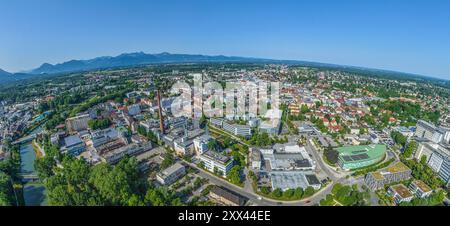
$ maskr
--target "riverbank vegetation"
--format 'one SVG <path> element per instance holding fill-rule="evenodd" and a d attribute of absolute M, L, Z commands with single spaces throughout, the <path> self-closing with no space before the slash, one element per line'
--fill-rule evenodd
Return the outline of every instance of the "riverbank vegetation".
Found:
<path fill-rule="evenodd" d="M 8 152 L 8 158 L 0 162 L 0 206 L 9 206 L 20 205 L 23 203 L 23 199 L 21 198 L 22 190 L 21 180 L 19 175 L 20 171 L 21 158 L 20 157 L 20 149 L 19 145 L 10 145 L 8 141 L 5 144 L 5 148 Z"/>
<path fill-rule="evenodd" d="M 159 206 L 172 205 L 174 206 L 183 205 L 181 199 L 176 196 L 176 193 L 164 187 L 157 188 L 149 184 L 138 168 L 137 160 L 134 158 L 125 158 L 117 164 L 113 166 L 103 163 L 91 167 L 86 161 L 73 158 L 68 156 L 64 156 L 59 167 L 53 162 L 49 161 L 52 165 L 51 172 L 41 172 L 42 178 L 46 187 L 48 192 L 49 204 L 59 206 L 142 206 L 146 205 L 153 206 Z"/>

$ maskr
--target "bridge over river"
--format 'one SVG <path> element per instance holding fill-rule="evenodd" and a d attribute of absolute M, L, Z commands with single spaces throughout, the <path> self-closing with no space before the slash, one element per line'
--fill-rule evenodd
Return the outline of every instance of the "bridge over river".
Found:
<path fill-rule="evenodd" d="M 12 143 L 13 145 L 20 144 L 25 144 L 29 142 L 30 142 L 37 137 L 37 134 L 32 134 L 21 138 L 17 140 Z"/>
<path fill-rule="evenodd" d="M 27 174 L 19 174 L 19 175 L 22 179 L 22 181 L 26 183 L 31 182 L 35 182 L 39 181 L 39 176 L 38 178 L 37 174 L 31 173 Z"/>

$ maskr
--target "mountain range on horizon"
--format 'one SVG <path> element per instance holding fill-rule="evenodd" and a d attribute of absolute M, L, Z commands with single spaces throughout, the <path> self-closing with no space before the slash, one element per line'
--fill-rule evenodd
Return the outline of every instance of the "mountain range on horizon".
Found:
<path fill-rule="evenodd" d="M 137 66 L 154 64 L 175 63 L 229 63 L 233 62 L 238 63 L 273 63 L 294 64 L 304 66 L 325 68 L 354 71 L 353 70 L 376 73 L 387 73 L 418 78 L 428 78 L 436 80 L 447 80 L 400 72 L 351 66 L 340 65 L 294 60 L 278 60 L 258 58 L 218 55 L 214 56 L 195 54 L 173 54 L 165 52 L 156 54 L 149 54 L 142 52 L 137 52 L 133 53 L 125 53 L 114 57 L 110 56 L 99 57 L 87 60 L 71 60 L 66 62 L 55 64 L 44 63 L 39 67 L 26 72 L 16 73 L 11 73 L 0 69 L 0 84 L 29 78 L 59 74 L 94 70 L 111 68 Z"/>
<path fill-rule="evenodd" d="M 0 76 L 9 76 L 12 74 L 8 72 L 1 69 L 0 70 Z"/>

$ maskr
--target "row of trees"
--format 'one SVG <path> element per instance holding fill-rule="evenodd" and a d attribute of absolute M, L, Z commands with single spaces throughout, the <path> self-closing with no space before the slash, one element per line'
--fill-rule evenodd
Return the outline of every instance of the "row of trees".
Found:
<path fill-rule="evenodd" d="M 301 187 L 294 189 L 288 189 L 284 191 L 283 191 L 279 188 L 273 190 L 269 187 L 261 187 L 261 193 L 272 198 L 277 199 L 289 201 L 290 200 L 298 200 L 302 199 L 307 198 L 313 195 L 315 192 L 314 188 L 309 186 L 305 189 L 301 188 Z"/>
<path fill-rule="evenodd" d="M 391 133 L 391 137 L 394 141 L 397 144 L 402 145 L 400 146 L 405 147 L 407 140 L 407 139 L 404 135 L 397 131 L 392 131 Z"/>
<path fill-rule="evenodd" d="M 327 160 L 329 164 L 334 165 L 338 162 L 339 156 L 339 152 L 336 150 L 332 148 L 326 148 L 324 151 L 324 156 L 326 160 Z"/>
<path fill-rule="evenodd" d="M 417 147 L 418 146 L 416 141 L 413 140 L 408 143 L 404 149 L 403 153 L 402 154 L 403 157 L 408 158 L 412 157 L 413 153 L 416 151 Z"/>
<path fill-rule="evenodd" d="M 404 135 L 397 131 L 392 131 L 391 134 L 391 136 L 395 143 L 396 143 L 402 146 L 403 148 L 402 158 L 403 157 L 408 158 L 412 157 L 413 154 L 417 148 L 417 142 L 413 140 L 408 143 L 407 142 L 407 137 L 404 136 Z"/>

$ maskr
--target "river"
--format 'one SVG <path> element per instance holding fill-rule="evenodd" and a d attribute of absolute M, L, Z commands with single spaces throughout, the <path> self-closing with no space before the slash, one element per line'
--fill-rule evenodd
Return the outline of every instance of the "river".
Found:
<path fill-rule="evenodd" d="M 47 205 L 47 201 L 46 192 L 45 186 L 37 182 L 29 182 L 24 185 L 23 191 L 25 204 L 27 206 L 43 206 Z M 36 154 L 32 146 L 31 142 L 27 142 L 29 143 L 22 144 L 20 148 L 21 160 L 21 174 L 36 174 L 36 171 L 34 167 L 34 161 L 36 158 Z M 42 126 L 32 131 L 30 134 L 36 134 L 43 130 Z"/>

